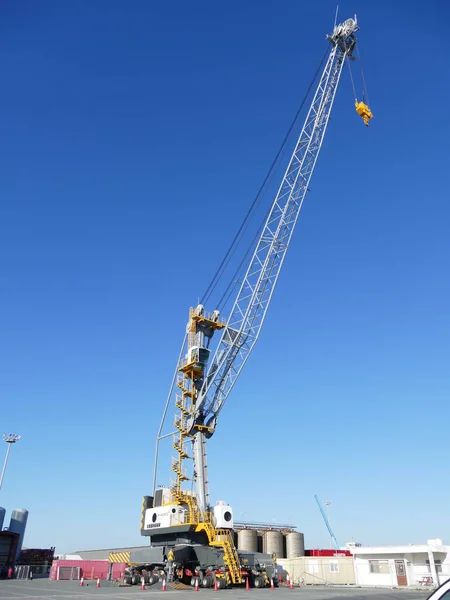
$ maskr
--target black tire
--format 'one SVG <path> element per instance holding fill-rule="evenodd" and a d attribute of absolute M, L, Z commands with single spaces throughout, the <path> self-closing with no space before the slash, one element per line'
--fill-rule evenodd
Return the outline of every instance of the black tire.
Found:
<path fill-rule="evenodd" d="M 124 577 L 124 583 L 128 585 L 131 585 L 132 583 L 132 577 L 129 575 L 128 575 Z"/>
<path fill-rule="evenodd" d="M 265 586 L 265 582 L 263 578 L 263 577 L 259 576 L 259 575 L 254 578 L 254 587 L 257 588 L 264 588 Z"/>
<path fill-rule="evenodd" d="M 190 583 L 190 584 L 193 588 L 195 585 L 196 577 L 192 577 Z"/>
<path fill-rule="evenodd" d="M 131 584 L 134 585 L 138 585 L 140 582 L 140 575 L 136 575 L 136 574 L 132 576 L 131 580 Z"/>
<path fill-rule="evenodd" d="M 225 577 L 219 577 L 218 579 L 217 577 L 218 587 L 220 589 L 226 589 L 227 585 L 227 582 Z"/>
<path fill-rule="evenodd" d="M 201 587 L 205 588 L 209 588 L 210 586 L 210 582 L 208 574 L 201 579 Z"/>

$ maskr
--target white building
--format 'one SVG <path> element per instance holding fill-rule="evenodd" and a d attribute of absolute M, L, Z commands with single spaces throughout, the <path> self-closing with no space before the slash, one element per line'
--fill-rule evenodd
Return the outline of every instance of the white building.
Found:
<path fill-rule="evenodd" d="M 283 581 L 286 581 L 287 574 L 295 585 L 303 584 L 308 585 L 331 585 L 335 584 L 344 585 L 355 585 L 354 561 L 352 557 L 348 556 L 338 556 L 336 552 L 336 556 L 304 556 L 292 559 L 277 559 L 277 563 L 282 570 Z"/>
<path fill-rule="evenodd" d="M 363 546 L 350 548 L 354 556 L 355 576 L 356 584 L 363 586 L 396 586 L 439 585 L 450 578 L 450 546 L 445 546 L 441 539 L 430 539 L 424 545 L 385 546 L 377 547 Z"/>

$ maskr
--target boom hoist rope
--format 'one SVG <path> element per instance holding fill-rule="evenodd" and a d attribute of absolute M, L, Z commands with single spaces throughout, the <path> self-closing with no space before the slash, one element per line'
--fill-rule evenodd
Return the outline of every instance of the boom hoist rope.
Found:
<path fill-rule="evenodd" d="M 321 70 L 326 57 L 329 51 L 327 47 L 307 90 L 280 146 L 261 184 L 255 197 L 217 270 L 210 282 L 200 301 L 201 304 L 206 304 L 219 282 L 232 258 L 248 227 L 267 190 L 275 174 L 277 168 L 285 156 L 287 149 L 287 144 L 313 86 Z M 231 279 L 216 306 L 220 309 L 226 304 L 225 298 L 236 280 L 237 273 L 241 270 L 243 262 L 253 248 L 254 243 L 259 236 L 259 233 L 263 226 L 270 208 L 270 206 L 259 226 L 259 228 L 247 250 L 240 264 Z"/>
<path fill-rule="evenodd" d="M 208 301 L 218 284 L 235 253 L 253 217 L 263 198 L 268 186 L 274 177 L 276 168 L 283 158 L 287 150 L 286 145 L 322 66 L 328 51 L 327 49 L 322 58 L 304 97 L 297 111 L 260 187 L 255 197 L 227 251 L 201 299 L 200 303 L 204 304 Z M 369 107 L 369 101 L 359 49 L 359 45 L 355 44 L 357 57 L 360 67 L 360 74 L 362 86 L 362 100 L 358 101 L 351 64 L 351 60 L 355 60 L 353 56 L 347 56 L 350 78 L 354 97 L 356 112 L 363 120 L 366 126 L 369 126 L 369 121 L 374 117 Z M 216 305 L 222 311 L 239 282 L 239 276 L 254 244 L 257 239 L 267 217 L 270 208 L 263 218 L 257 231 L 223 293 Z"/>
<path fill-rule="evenodd" d="M 359 44 L 355 45 L 357 57 L 360 67 L 360 74 L 362 85 L 362 101 L 358 102 L 353 75 L 351 67 L 351 60 L 355 60 L 352 56 L 347 56 L 350 78 L 354 96 L 356 111 L 362 118 L 367 127 L 369 125 L 369 121 L 374 117 L 369 107 L 369 99 L 365 81 L 359 49 Z M 222 311 L 227 304 L 232 294 L 238 285 L 247 259 L 258 237 L 267 217 L 267 212 L 263 218 L 253 238 L 234 273 L 218 303 L 217 308 Z M 325 58 L 327 50 L 322 59 L 304 98 L 294 118 L 279 150 L 272 164 L 266 177 L 263 182 L 253 203 L 250 210 L 252 210 L 257 198 L 267 181 L 269 176 L 273 176 L 273 170 L 276 163 L 297 120 L 301 110 L 308 96 L 312 86 L 317 77 Z M 244 221 L 238 233 L 240 232 L 245 222 Z M 287 152 L 285 148 L 283 155 Z"/>

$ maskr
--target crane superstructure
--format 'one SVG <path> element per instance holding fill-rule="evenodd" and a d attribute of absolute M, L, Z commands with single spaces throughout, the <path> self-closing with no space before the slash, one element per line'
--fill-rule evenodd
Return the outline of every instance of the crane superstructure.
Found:
<path fill-rule="evenodd" d="M 224 321 L 217 310 L 208 314 L 201 304 L 190 310 L 186 333 L 157 439 L 155 463 L 154 495 L 144 501 L 140 533 L 152 536 L 152 542 L 169 545 L 181 541 L 207 539 L 208 546 L 221 548 L 231 583 L 240 583 L 242 579 L 240 560 L 231 535 L 233 524 L 232 510 L 225 502 L 219 503 L 211 509 L 209 496 L 206 442 L 215 432 L 218 417 L 258 338 L 277 282 L 323 141 L 345 60 L 352 57 L 356 42 L 357 21 L 355 17 L 335 26 L 332 34 L 327 36 L 331 47 L 297 143 L 249 263 L 228 319 Z M 173 438 L 174 457 L 171 464 L 175 477 L 169 488 L 156 489 L 156 478 L 159 441 L 168 435 L 161 434 L 168 407 L 173 401 L 176 407 Z M 372 114 L 365 102 L 356 102 L 356 109 L 367 125 Z M 221 335 L 215 351 L 211 358 L 210 341 L 216 333 Z M 195 489 L 184 489 L 187 480 L 195 481 Z M 193 460 L 192 474 L 188 473 L 187 460 Z"/>

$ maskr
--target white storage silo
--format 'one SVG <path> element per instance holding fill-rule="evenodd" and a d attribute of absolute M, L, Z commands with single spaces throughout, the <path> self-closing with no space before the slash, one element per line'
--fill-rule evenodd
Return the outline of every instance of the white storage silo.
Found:
<path fill-rule="evenodd" d="M 303 556 L 305 555 L 304 541 L 304 537 L 303 533 L 297 532 L 291 532 L 286 535 L 286 554 L 288 559 L 291 559 Z"/>
<path fill-rule="evenodd" d="M 243 529 L 238 532 L 238 549 L 251 552 L 257 552 L 257 531 L 249 529 Z"/>
<path fill-rule="evenodd" d="M 284 558 L 283 539 L 283 534 L 279 531 L 268 531 L 264 533 L 263 542 L 263 551 L 268 554 L 276 554 L 277 558 Z"/>

